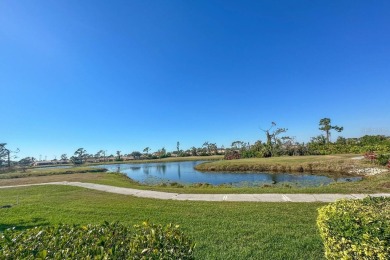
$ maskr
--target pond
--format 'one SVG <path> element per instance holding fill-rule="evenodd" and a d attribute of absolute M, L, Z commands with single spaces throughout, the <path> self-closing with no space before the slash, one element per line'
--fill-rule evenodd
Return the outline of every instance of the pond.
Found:
<path fill-rule="evenodd" d="M 94 166 L 108 169 L 111 172 L 117 172 L 124 173 L 132 179 L 141 183 L 152 185 L 156 184 L 176 182 L 182 184 L 207 183 L 214 185 L 228 184 L 235 186 L 254 186 L 278 184 L 284 184 L 296 186 L 317 186 L 326 185 L 335 182 L 343 182 L 356 181 L 361 179 L 361 177 L 338 177 L 332 178 L 325 176 L 305 174 L 275 173 L 253 172 L 201 172 L 194 169 L 195 166 L 204 161 L 186 161 L 182 162 L 151 163 L 137 164 L 113 164 Z"/>

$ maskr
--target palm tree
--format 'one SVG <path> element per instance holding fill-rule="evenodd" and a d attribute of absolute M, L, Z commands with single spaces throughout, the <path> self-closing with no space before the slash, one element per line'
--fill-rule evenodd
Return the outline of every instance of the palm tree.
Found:
<path fill-rule="evenodd" d="M 143 152 L 147 153 L 146 154 L 147 156 L 148 154 L 150 150 L 150 149 L 151 148 L 147 147 L 143 149 Z"/>
<path fill-rule="evenodd" d="M 330 137 L 331 135 L 330 130 L 334 130 L 338 132 L 339 132 L 343 131 L 343 127 L 336 126 L 331 125 L 331 119 L 329 118 L 324 118 L 320 120 L 319 125 L 320 126 L 319 130 L 324 131 L 326 134 L 326 143 L 329 143 L 330 141 Z"/>

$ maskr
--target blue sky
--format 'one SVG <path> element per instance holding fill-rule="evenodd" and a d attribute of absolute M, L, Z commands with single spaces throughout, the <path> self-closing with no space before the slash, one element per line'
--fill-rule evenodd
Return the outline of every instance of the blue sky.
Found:
<path fill-rule="evenodd" d="M 267 128 L 272 121 L 289 129 L 287 133 L 302 143 L 319 134 L 318 123 L 321 118 L 330 117 L 333 123 L 344 127 L 343 137 L 357 137 L 367 134 L 390 134 L 389 100 L 390 92 L 390 1 L 384 1 L 196 1 L 75 1 L 22 1 L 1 0 L 0 5 L 0 90 L 2 111 L 0 133 L 0 142 L 6 142 L 11 149 L 20 148 L 19 159 L 28 156 L 53 158 L 67 152 L 69 157 L 78 147 L 84 147 L 90 154 L 102 149 L 112 153 L 120 149 L 124 154 L 149 147 L 154 151 L 163 147 L 174 151 L 178 140 L 183 148 L 197 147 L 208 141 L 227 146 L 236 140 L 252 142 L 265 137 L 259 128 Z"/>

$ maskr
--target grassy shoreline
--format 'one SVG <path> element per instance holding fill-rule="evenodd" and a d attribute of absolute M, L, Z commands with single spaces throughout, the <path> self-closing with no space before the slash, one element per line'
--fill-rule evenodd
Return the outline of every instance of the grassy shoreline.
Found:
<path fill-rule="evenodd" d="M 114 173 L 76 173 L 70 174 L 30 177 L 7 179 L 0 179 L 0 186 L 22 185 L 64 181 L 83 182 L 109 185 L 119 187 L 131 188 L 143 190 L 149 190 L 178 193 L 209 194 L 239 194 L 284 193 L 305 193 L 309 194 L 318 193 L 340 193 L 344 194 L 359 193 L 367 194 L 368 193 L 381 193 L 390 191 L 390 174 L 386 173 L 373 176 L 364 177 L 361 181 L 353 182 L 334 183 L 329 185 L 316 187 L 296 187 L 284 185 L 269 185 L 246 187 L 234 187 L 230 185 L 221 185 L 215 186 L 201 183 L 190 185 L 180 185 L 173 183 L 169 185 L 147 185 L 136 182 L 122 174 Z"/>
<path fill-rule="evenodd" d="M 227 184 L 214 186 L 206 183 L 197 183 L 189 185 L 182 185 L 178 183 L 174 183 L 151 185 L 142 184 L 135 181 L 122 174 L 112 173 L 103 173 L 104 169 L 87 167 L 77 167 L 79 168 L 56 169 L 31 169 L 24 173 L 20 173 L 0 174 L 0 186 L 19 185 L 37 183 L 64 181 L 79 181 L 145 190 L 150 190 L 181 193 L 207 193 L 218 194 L 245 193 L 249 194 L 258 193 L 361 193 L 377 193 L 390 191 L 390 173 L 384 173 L 373 176 L 364 176 L 361 181 L 353 182 L 335 183 L 323 186 L 315 187 L 298 187 L 288 184 L 277 184 L 241 187 L 235 187 Z M 369 167 L 373 165 L 363 163 L 358 160 L 350 160 L 357 155 L 339 155 L 335 156 L 287 157 L 282 157 L 262 159 L 245 159 L 229 161 L 217 161 L 206 163 L 200 166 L 219 165 L 232 165 L 241 169 L 246 165 L 252 167 L 260 164 L 264 166 L 264 162 L 272 162 L 276 165 L 281 163 L 300 166 L 304 163 L 312 163 L 320 158 L 324 158 L 325 165 L 331 165 L 341 161 L 350 161 L 359 167 Z M 327 174 L 329 178 L 337 178 L 344 175 L 335 172 Z M 295 174 L 309 174 L 304 171 Z M 323 171 L 320 175 L 324 175 Z M 310 174 L 317 174 L 311 172 Z"/>
<path fill-rule="evenodd" d="M 0 172 L 0 179 L 20 178 L 37 176 L 58 175 L 64 174 L 85 173 L 94 173 L 105 172 L 108 170 L 101 168 L 90 167 L 92 166 L 110 164 L 135 164 L 152 163 L 171 162 L 194 161 L 212 161 L 219 160 L 224 157 L 220 155 L 216 155 L 214 156 L 201 156 L 179 157 L 172 157 L 160 159 L 141 160 L 121 161 L 103 162 L 97 163 L 86 163 L 81 166 L 75 165 L 55 165 L 35 167 L 28 168 L 24 171 L 20 169 L 15 170 L 11 172 Z M 57 166 L 69 166 L 69 168 L 54 168 Z"/>
<path fill-rule="evenodd" d="M 18 178 L 35 177 L 43 176 L 58 175 L 63 175 L 81 173 L 100 173 L 107 172 L 107 169 L 101 168 L 96 168 L 86 167 L 82 166 L 84 167 L 77 167 L 67 168 L 55 169 L 51 168 L 39 169 L 31 168 L 25 171 L 18 171 L 0 174 L 0 180 L 5 179 L 14 179 Z"/>
<path fill-rule="evenodd" d="M 310 156 L 304 156 L 294 157 L 290 156 L 265 158 L 253 158 L 234 160 L 223 160 L 211 162 L 207 162 L 197 165 L 194 169 L 201 171 L 216 171 L 225 172 L 223 171 L 244 172 L 248 171 L 255 172 L 285 172 L 302 174 L 303 173 L 333 173 L 347 175 L 351 176 L 356 175 L 352 171 L 361 168 L 368 167 L 360 160 L 356 160 L 350 159 L 358 155 L 345 154 L 347 155 L 332 155 Z"/>

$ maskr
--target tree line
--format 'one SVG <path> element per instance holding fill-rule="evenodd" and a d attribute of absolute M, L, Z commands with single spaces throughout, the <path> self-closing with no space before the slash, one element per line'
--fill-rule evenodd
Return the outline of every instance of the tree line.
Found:
<path fill-rule="evenodd" d="M 82 164 L 86 162 L 104 162 L 109 160 L 120 161 L 131 159 L 159 159 L 173 156 L 177 157 L 196 156 L 225 155 L 225 159 L 256 158 L 279 156 L 325 155 L 330 154 L 378 152 L 385 155 L 390 153 L 390 138 L 382 135 L 368 135 L 358 138 L 346 138 L 339 136 L 335 142 L 331 142 L 331 135 L 333 131 L 341 133 L 344 128 L 340 126 L 333 125 L 330 118 L 322 118 L 319 122 L 318 127 L 322 134 L 311 138 L 309 142 L 305 143 L 296 142 L 295 137 L 285 135 L 289 129 L 278 127 L 275 122 L 271 122 L 270 126 L 266 129 L 260 129 L 265 136 L 265 142 L 259 140 L 252 144 L 248 142 L 236 140 L 231 143 L 230 147 L 225 148 L 224 146 L 218 147 L 216 143 L 205 141 L 201 146 L 197 147 L 193 146 L 185 150 L 181 149 L 179 140 L 176 144 L 176 150 L 168 152 L 164 146 L 153 153 L 150 147 L 146 147 L 141 151 L 136 151 L 126 154 L 119 150 L 114 154 L 107 154 L 107 150 L 100 150 L 93 154 L 88 153 L 85 148 L 78 148 L 69 158 L 67 154 L 62 154 L 59 160 L 55 159 L 53 161 L 59 164 L 64 163 Z M 0 143 L 0 169 L 4 170 L 9 169 L 14 165 L 18 165 L 23 167 L 32 165 L 38 161 L 35 157 L 27 157 L 15 162 L 19 149 L 12 151 L 6 147 L 7 143 Z"/>
<path fill-rule="evenodd" d="M 77 149 L 70 157 L 66 154 L 62 154 L 58 160 L 56 159 L 48 161 L 44 161 L 38 160 L 34 157 L 25 157 L 18 161 L 15 160 L 19 151 L 19 149 L 12 151 L 6 148 L 6 143 L 0 144 L 0 169 L 5 170 L 10 169 L 14 166 L 24 167 L 33 165 L 39 162 L 43 165 L 46 163 L 51 164 L 66 164 L 70 163 L 77 164 L 83 164 L 89 162 L 122 161 L 132 159 L 140 160 L 141 159 L 158 159 L 170 157 L 203 156 L 216 155 L 223 154 L 223 148 L 218 148 L 216 143 L 213 143 L 206 141 L 199 147 L 194 146 L 186 150 L 180 149 L 180 142 L 176 142 L 176 150 L 168 152 L 164 146 L 153 153 L 151 147 L 146 147 L 141 151 L 133 151 L 130 153 L 122 153 L 122 151 L 116 151 L 115 154 L 107 154 L 107 150 L 100 150 L 93 154 L 92 153 L 88 153 L 86 149 L 82 147 Z"/>
<path fill-rule="evenodd" d="M 390 157 L 390 137 L 382 135 L 368 135 L 358 138 L 346 138 L 339 136 L 335 142 L 330 141 L 332 132 L 341 132 L 345 129 L 341 126 L 333 125 L 330 118 L 324 118 L 319 121 L 319 129 L 323 133 L 311 138 L 309 142 L 305 143 L 297 142 L 294 137 L 283 135 L 289 130 L 286 128 L 280 128 L 276 127 L 276 123 L 273 121 L 268 129 L 260 129 L 265 135 L 266 143 L 259 140 L 252 145 L 243 142 L 235 141 L 241 145 L 233 147 L 226 152 L 225 159 L 252 158 L 259 158 L 279 156 L 291 156 L 314 155 L 344 154 L 348 153 L 357 154 L 363 154 L 369 152 L 375 152 Z"/>

